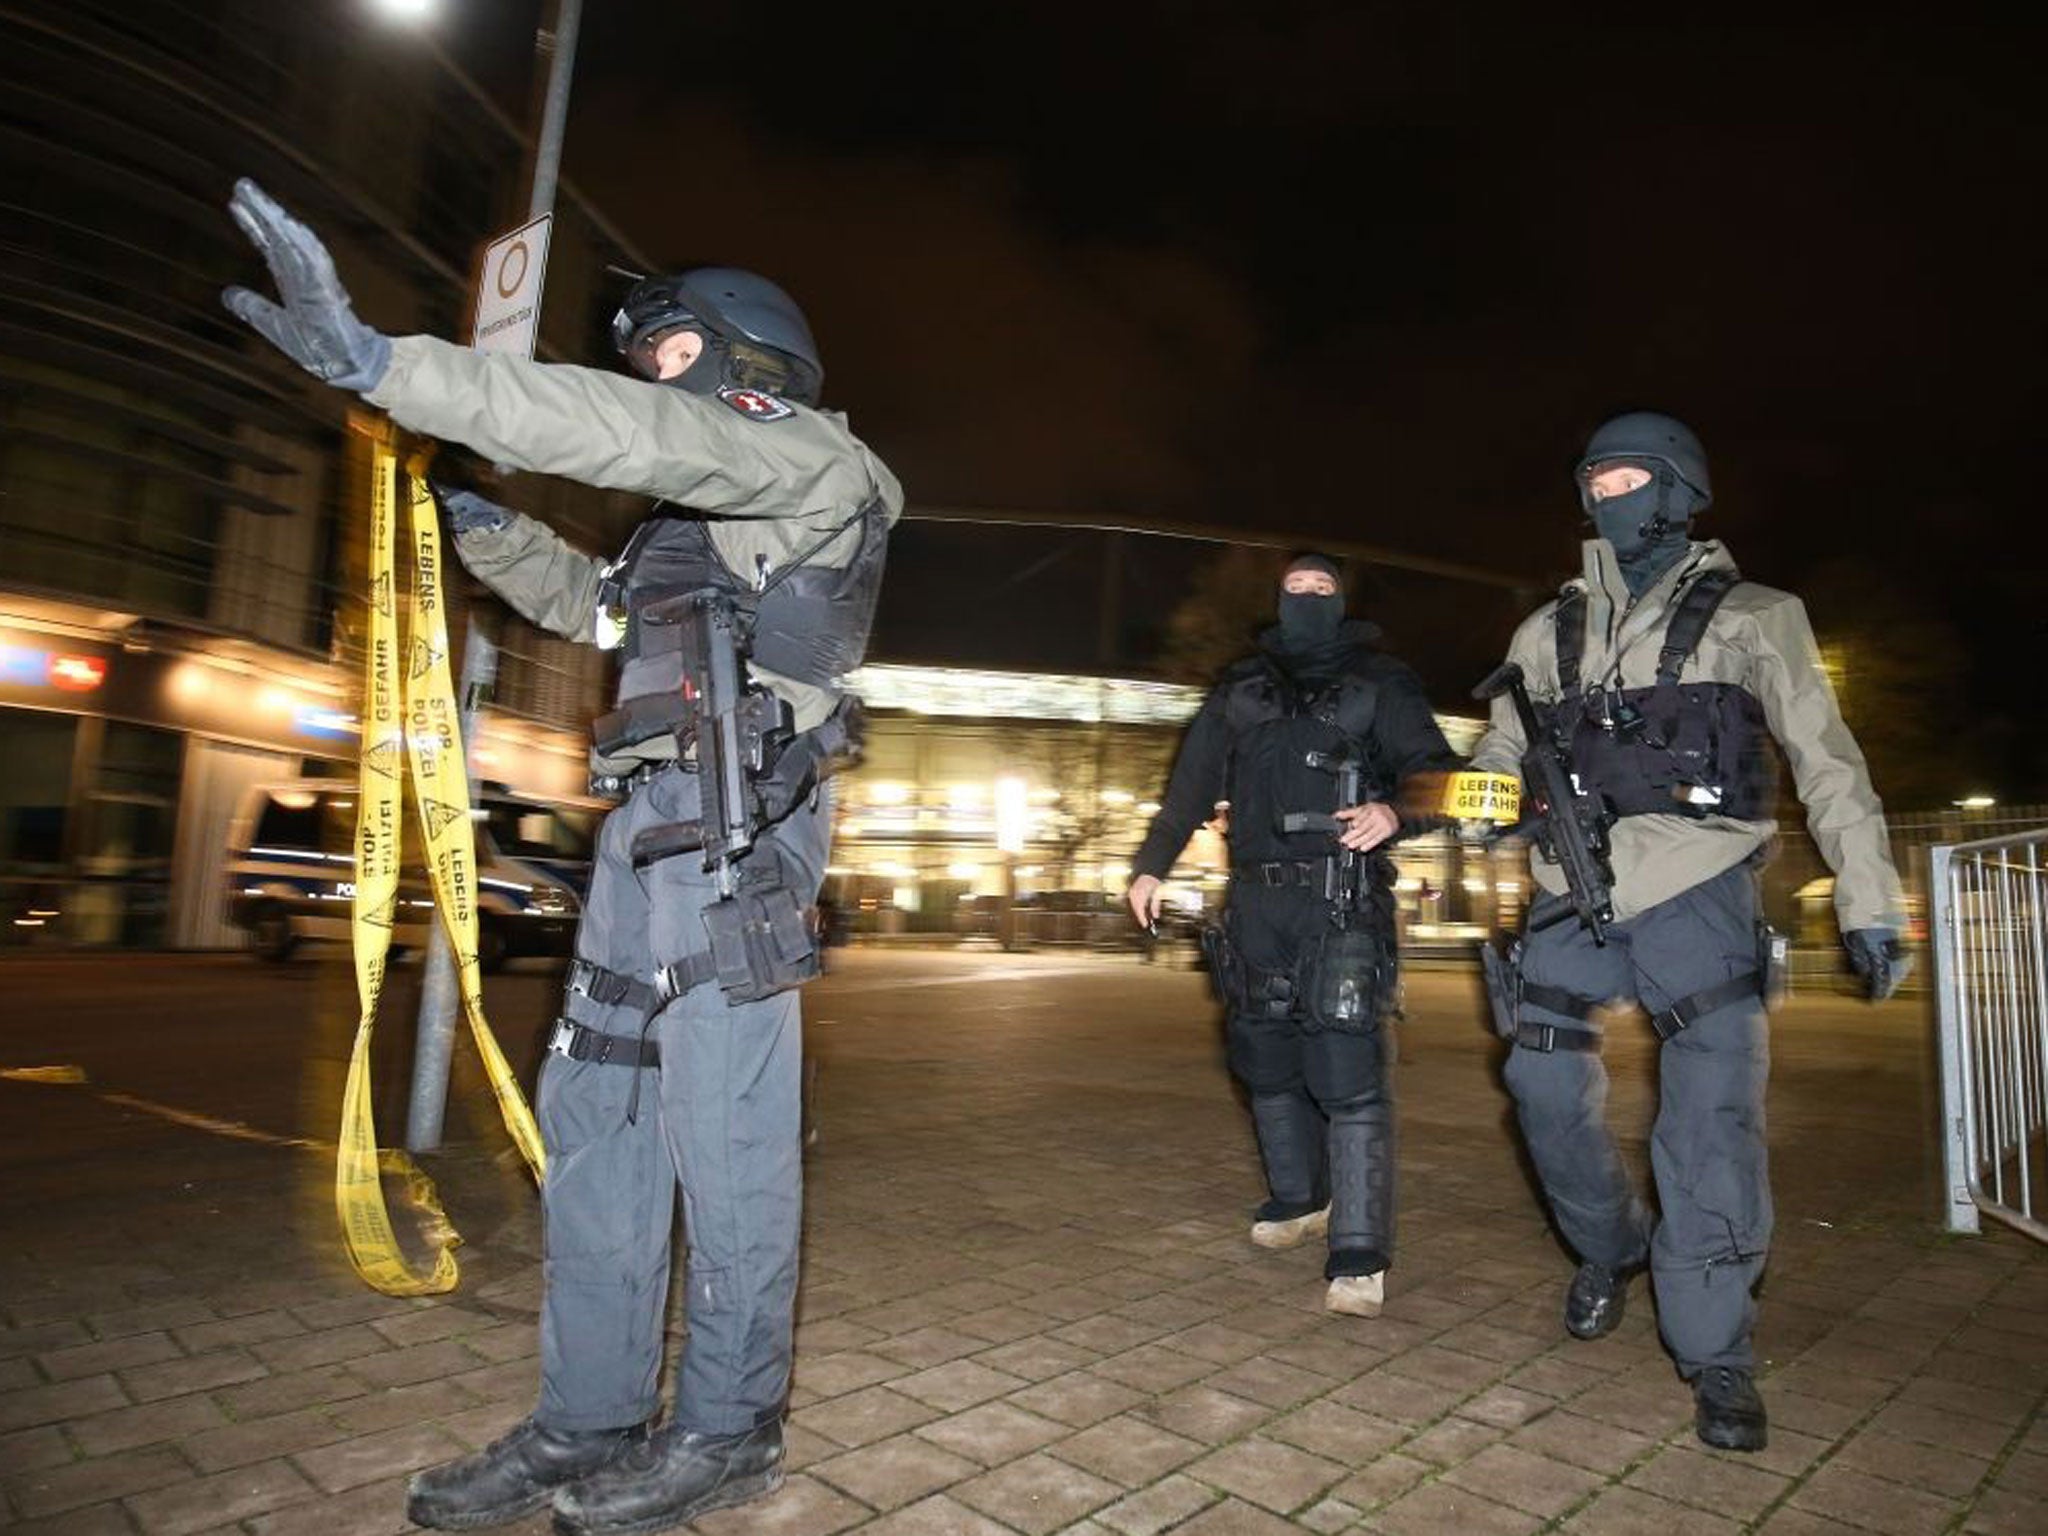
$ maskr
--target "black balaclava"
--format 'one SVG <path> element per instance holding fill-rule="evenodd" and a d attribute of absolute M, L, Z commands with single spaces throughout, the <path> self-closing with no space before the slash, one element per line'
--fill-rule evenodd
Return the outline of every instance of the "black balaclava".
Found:
<path fill-rule="evenodd" d="M 1333 560 L 1308 552 L 1292 560 L 1283 576 L 1277 607 L 1280 636 L 1286 651 L 1297 653 L 1307 653 L 1324 647 L 1336 638 L 1343 620 L 1345 603 L 1341 573 Z M 1334 594 L 1298 593 L 1285 591 L 1285 577 L 1301 570 L 1313 570 L 1327 575 L 1338 585 Z"/>
<path fill-rule="evenodd" d="M 694 394 L 706 396 L 715 394 L 726 381 L 724 362 L 726 348 L 723 338 L 698 323 L 673 327 L 650 339 L 647 345 L 647 355 L 651 361 L 653 350 L 673 330 L 686 329 L 699 336 L 703 344 L 697 357 L 688 368 L 673 377 L 653 381 Z"/>
<path fill-rule="evenodd" d="M 1588 474 L 1620 463 L 1634 464 L 1651 474 L 1650 482 L 1624 495 L 1595 501 L 1581 480 L 1582 502 L 1600 537 L 1613 547 L 1621 573 L 1631 597 L 1640 597 L 1688 549 L 1690 518 L 1705 505 L 1704 499 L 1666 463 L 1655 459 L 1616 459 L 1590 466 Z"/>

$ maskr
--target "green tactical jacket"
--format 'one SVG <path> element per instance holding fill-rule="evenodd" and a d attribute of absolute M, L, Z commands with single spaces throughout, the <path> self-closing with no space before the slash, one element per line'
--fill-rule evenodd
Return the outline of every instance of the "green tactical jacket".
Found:
<path fill-rule="evenodd" d="M 417 335 L 394 340 L 391 367 L 365 398 L 411 431 L 464 445 L 500 464 L 666 500 L 682 515 L 704 515 L 721 558 L 735 571 L 774 570 L 864 506 L 879 499 L 892 524 L 902 511 L 902 488 L 887 467 L 851 432 L 843 415 L 793 404 L 777 419 L 760 419 L 717 397 L 702 396 L 621 374 L 475 351 Z M 575 549 L 534 519 L 517 515 L 505 529 L 466 533 L 457 540 L 463 564 L 525 618 L 565 638 L 597 643 L 596 600 L 606 563 Z M 756 678 L 790 701 L 799 731 L 818 724 L 832 710 L 833 694 L 756 669 Z M 859 545 L 856 526 L 811 557 L 814 563 L 843 566 Z M 637 757 L 673 753 L 673 742 L 664 735 L 633 750 Z"/>
<path fill-rule="evenodd" d="M 1861 753 L 1841 716 L 1802 603 L 1789 593 L 1744 581 L 1723 600 L 1680 680 L 1741 685 L 1757 699 L 1788 763 L 1814 839 L 1836 876 L 1835 903 L 1840 929 L 1904 928 L 1903 897 L 1889 851 L 1883 813 Z M 1734 560 L 1717 540 L 1696 544 L 1641 598 L 1631 602 L 1610 545 L 1596 538 L 1584 544 L 1584 574 L 1573 583 L 1586 597 L 1586 639 L 1581 665 L 1582 686 L 1650 687 L 1675 594 L 1691 577 L 1709 570 L 1736 571 Z M 1622 817 L 1611 832 L 1616 918 L 1623 921 L 1744 861 L 1777 831 L 1775 822 L 1650 814 Z M 1542 704 L 1559 698 L 1553 600 L 1521 622 L 1507 654 L 1524 669 L 1532 698 Z M 1474 769 L 1517 775 L 1526 740 L 1510 700 L 1493 700 L 1490 727 L 1472 754 Z M 1539 887 L 1556 894 L 1566 888 L 1560 868 L 1532 851 L 1532 872 Z"/>

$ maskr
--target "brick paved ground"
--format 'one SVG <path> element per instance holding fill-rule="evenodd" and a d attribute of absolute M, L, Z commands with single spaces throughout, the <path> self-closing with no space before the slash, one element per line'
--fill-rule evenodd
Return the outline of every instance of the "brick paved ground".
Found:
<path fill-rule="evenodd" d="M 1708 1454 L 1690 1436 L 1690 1399 L 1660 1350 L 1642 1287 L 1620 1332 L 1591 1346 L 1564 1339 L 1556 1316 L 1569 1264 L 1545 1229 L 1517 1160 L 1467 977 L 1418 976 L 1401 1044 L 1403 1242 L 1385 1316 L 1372 1322 L 1324 1315 L 1317 1254 L 1261 1254 L 1244 1240 L 1257 1165 L 1193 977 L 1117 961 L 855 954 L 811 999 L 821 1135 L 813 1157 L 787 1486 L 772 1502 L 703 1520 L 707 1534 L 869 1532 L 871 1536 L 1313 1532 L 1458 1533 L 2042 1533 L 2048 1519 L 2048 1254 L 2004 1232 L 1951 1241 L 1935 1231 L 1931 1093 L 1919 1011 L 1798 1002 L 1779 1017 L 1773 1115 L 1780 1234 L 1762 1312 L 1773 1445 L 1755 1458 Z M 64 1095 L 64 1130 L 8 1145 L 0 1207 L 0 1516 L 21 1532 L 370 1536 L 402 1530 L 405 1475 L 486 1441 L 527 1411 L 534 1385 L 537 1220 L 530 1190 L 488 1139 L 438 1161 L 451 1213 L 467 1234 L 462 1289 L 441 1300 L 395 1301 L 366 1292 L 338 1261 L 320 1157 L 181 1128 L 87 1088 L 0 1083 L 0 1115 L 35 1095 Z M 1650 1099 L 1646 1049 L 1633 1039 L 1614 1048 L 1615 1114 L 1637 1156 Z"/>

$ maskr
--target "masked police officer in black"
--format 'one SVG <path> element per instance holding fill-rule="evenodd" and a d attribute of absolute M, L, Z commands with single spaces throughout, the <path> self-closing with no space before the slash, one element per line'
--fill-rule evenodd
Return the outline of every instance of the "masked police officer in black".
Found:
<path fill-rule="evenodd" d="M 1248 1090 L 1269 1192 L 1250 1229 L 1254 1244 L 1283 1249 L 1328 1232 L 1327 1308 L 1364 1317 L 1379 1313 L 1393 1248 L 1394 1126 L 1380 1021 L 1392 998 L 1395 969 L 1392 865 L 1380 850 L 1405 828 L 1393 801 L 1421 801 L 1425 784 L 1457 765 L 1412 671 L 1373 648 L 1377 627 L 1346 617 L 1338 567 L 1324 556 L 1304 555 L 1287 567 L 1279 597 L 1279 624 L 1261 634 L 1256 655 L 1230 666 L 1190 726 L 1158 814 L 1136 856 L 1128 899 L 1140 924 L 1155 924 L 1162 907 L 1162 883 L 1193 832 L 1227 801 L 1232 880 L 1222 925 L 1210 934 L 1212 974 L 1226 1005 L 1229 1066 Z"/>

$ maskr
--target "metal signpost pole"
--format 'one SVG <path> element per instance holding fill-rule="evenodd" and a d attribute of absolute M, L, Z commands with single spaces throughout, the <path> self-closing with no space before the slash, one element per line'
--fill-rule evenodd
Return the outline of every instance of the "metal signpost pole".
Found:
<path fill-rule="evenodd" d="M 406 1140 L 407 1149 L 415 1153 L 437 1150 L 441 1144 L 459 998 L 456 968 L 445 930 L 436 922 L 431 928 L 424 970 Z M 558 0 L 544 110 L 535 148 L 527 219 L 529 225 L 553 212 L 582 5 L 580 0 Z M 467 623 L 459 692 L 460 730 L 465 749 L 472 808 L 478 804 L 480 788 L 476 757 L 477 723 L 482 708 L 494 689 L 499 649 L 472 613 Z M 530 336 L 537 336 L 540 292 L 535 289 Z M 543 49 L 551 32 L 541 32 Z"/>

